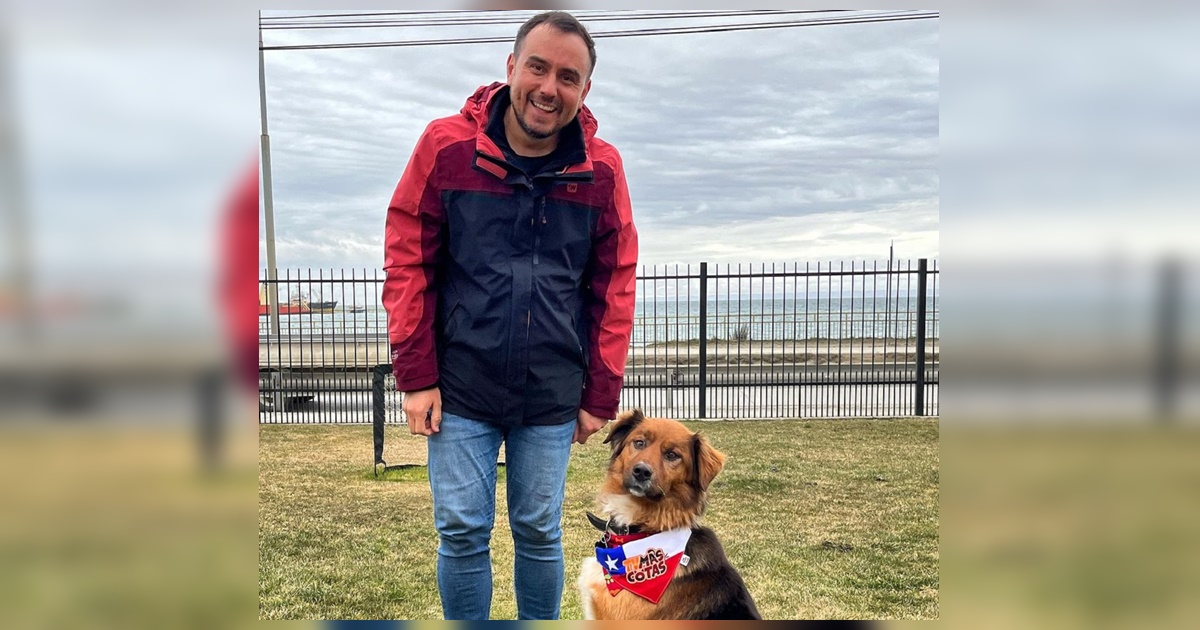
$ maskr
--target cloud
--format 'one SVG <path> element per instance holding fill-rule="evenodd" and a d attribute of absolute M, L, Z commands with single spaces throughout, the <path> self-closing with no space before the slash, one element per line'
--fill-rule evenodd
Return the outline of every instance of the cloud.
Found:
<path fill-rule="evenodd" d="M 835 211 L 804 215 L 780 215 L 719 224 L 699 220 L 686 225 L 665 221 L 649 221 L 639 227 L 641 262 L 648 264 L 682 264 L 699 262 L 722 263 L 750 263 L 887 260 L 889 243 L 894 242 L 897 259 L 936 258 L 939 252 L 938 210 L 924 203 L 915 202 L 867 211 Z"/>
<path fill-rule="evenodd" d="M 939 92 L 938 23 L 926 21 L 711 34 L 597 40 L 598 61 L 587 103 L 600 121 L 599 135 L 617 146 L 624 160 L 646 261 L 761 260 L 885 256 L 891 238 L 929 256 L 937 256 Z M 502 79 L 510 44 L 320 51 L 267 51 L 268 101 L 274 163 L 276 226 L 280 266 L 324 265 L 374 268 L 380 266 L 385 208 L 419 134 L 430 120 L 455 113 L 478 85 Z M 433 36 L 403 29 L 398 31 L 270 32 L 276 43 L 371 39 L 399 40 Z M 438 29 L 435 36 L 513 35 L 516 26 Z M 798 233 L 808 235 L 803 243 L 788 239 Z"/>

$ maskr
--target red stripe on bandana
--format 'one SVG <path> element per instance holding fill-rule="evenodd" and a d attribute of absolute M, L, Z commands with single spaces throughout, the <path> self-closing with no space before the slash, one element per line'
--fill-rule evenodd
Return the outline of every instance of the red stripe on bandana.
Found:
<path fill-rule="evenodd" d="M 624 589 L 655 604 L 659 602 L 670 582 L 681 561 L 683 554 L 678 554 L 644 566 L 641 570 L 629 571 L 625 574 L 612 576 L 606 574 L 606 585 L 611 595 L 615 596 L 620 590 Z"/>

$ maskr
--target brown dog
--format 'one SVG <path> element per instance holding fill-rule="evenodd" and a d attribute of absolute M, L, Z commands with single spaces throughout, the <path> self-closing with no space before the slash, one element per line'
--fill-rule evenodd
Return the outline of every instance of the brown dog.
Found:
<path fill-rule="evenodd" d="M 605 441 L 612 449 L 608 473 L 597 501 L 608 516 L 607 520 L 588 515 L 596 527 L 605 532 L 598 557 L 608 548 L 628 539 L 660 532 L 679 532 L 687 540 L 682 556 L 675 556 L 678 565 L 656 604 L 632 592 L 615 587 L 611 595 L 605 570 L 597 558 L 585 559 L 578 583 L 586 618 L 624 620 L 647 619 L 762 619 L 739 573 L 731 566 L 713 530 L 698 524 L 705 507 L 707 488 L 723 467 L 725 456 L 708 444 L 706 439 L 673 420 L 644 417 L 640 410 L 623 413 L 613 425 Z M 663 558 L 657 548 L 648 558 Z M 628 566 L 640 567 L 639 561 Z"/>

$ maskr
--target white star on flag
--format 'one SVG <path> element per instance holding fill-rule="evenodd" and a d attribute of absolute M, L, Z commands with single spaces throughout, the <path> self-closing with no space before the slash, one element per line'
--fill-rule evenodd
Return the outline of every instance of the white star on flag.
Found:
<path fill-rule="evenodd" d="M 608 566 L 609 571 L 616 571 L 616 560 L 611 556 L 606 556 L 605 564 Z"/>

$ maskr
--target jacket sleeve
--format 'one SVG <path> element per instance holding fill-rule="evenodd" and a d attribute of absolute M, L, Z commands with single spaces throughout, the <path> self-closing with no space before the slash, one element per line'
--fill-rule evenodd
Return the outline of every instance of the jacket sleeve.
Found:
<path fill-rule="evenodd" d="M 387 314 L 391 359 L 398 391 L 411 391 L 436 386 L 439 377 L 436 356 L 434 323 L 437 307 L 436 271 L 442 255 L 444 215 L 436 182 L 437 148 L 431 128 L 427 128 L 413 152 L 387 209 L 385 234 L 384 279 L 382 299 Z"/>
<path fill-rule="evenodd" d="M 638 243 L 623 166 L 618 155 L 614 162 L 612 198 L 599 219 L 587 270 L 587 282 L 584 293 L 586 316 L 588 325 L 589 361 L 581 404 L 582 409 L 601 418 L 614 418 L 617 412 L 634 316 Z"/>

